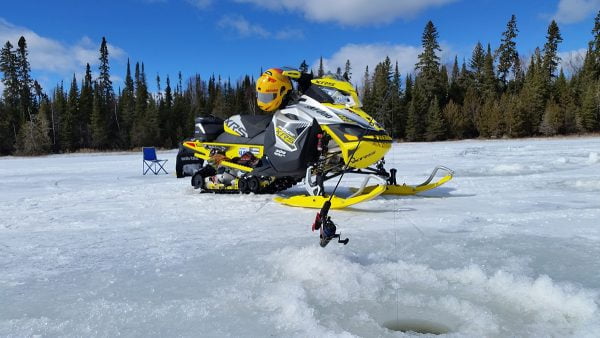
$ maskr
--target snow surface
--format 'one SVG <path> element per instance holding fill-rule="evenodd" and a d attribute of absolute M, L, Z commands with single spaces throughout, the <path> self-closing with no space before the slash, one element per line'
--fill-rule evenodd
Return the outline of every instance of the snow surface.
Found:
<path fill-rule="evenodd" d="M 600 138 L 542 139 L 396 144 L 387 159 L 387 167 L 397 167 L 400 181 L 419 183 L 439 163 L 456 170 L 456 178 L 444 186 L 417 197 L 384 197 L 332 214 L 341 231 L 351 242 L 345 247 L 332 242 L 325 250 L 318 246 L 318 235 L 309 231 L 316 211 L 282 206 L 272 201 L 272 195 L 222 195 L 200 194 L 191 187 L 188 178 L 178 180 L 172 175 L 141 176 L 141 154 L 123 153 L 58 155 L 34 158 L 0 157 L 0 336 L 210 336 L 388 337 L 416 334 L 388 331 L 384 323 L 426 323 L 447 329 L 449 337 L 557 336 L 600 337 Z M 176 151 L 162 152 L 172 174 Z M 345 187 L 360 182 L 361 178 L 345 178 Z M 285 194 L 302 191 L 297 187 Z"/>

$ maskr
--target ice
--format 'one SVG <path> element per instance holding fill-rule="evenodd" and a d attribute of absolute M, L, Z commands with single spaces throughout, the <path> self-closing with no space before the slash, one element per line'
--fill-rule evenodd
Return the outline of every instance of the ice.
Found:
<path fill-rule="evenodd" d="M 212 337 L 267 336 L 305 337 L 408 336 L 419 333 L 393 330 L 439 330 L 452 337 L 569 337 L 596 337 L 600 335 L 600 222 L 599 137 L 483 141 L 476 140 L 436 143 L 398 143 L 386 158 L 386 166 L 398 168 L 398 180 L 414 184 L 424 180 L 435 165 L 441 164 L 456 170 L 456 178 L 442 187 L 412 198 L 387 196 L 330 214 L 350 243 L 345 247 L 333 242 L 325 249 L 318 247 L 318 234 L 309 231 L 316 211 L 281 206 L 272 201 L 272 195 L 222 195 L 200 194 L 190 186 L 189 178 L 177 180 L 173 175 L 141 176 L 141 154 L 125 152 L 0 158 L 0 336 L 208 336 Z M 159 153 L 159 157 L 169 159 L 167 168 L 174 172 L 175 150 Z M 362 179 L 347 177 L 344 184 L 358 184 Z M 302 191 L 297 187 L 285 194 Z"/>

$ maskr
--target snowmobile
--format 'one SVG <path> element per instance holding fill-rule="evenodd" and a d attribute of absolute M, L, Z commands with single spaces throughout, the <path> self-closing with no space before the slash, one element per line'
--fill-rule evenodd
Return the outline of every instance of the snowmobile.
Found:
<path fill-rule="evenodd" d="M 306 190 L 305 194 L 288 197 L 278 196 L 274 200 L 288 206 L 315 208 L 322 208 L 327 200 L 329 209 L 339 209 L 372 199 L 382 194 L 411 195 L 438 187 L 453 178 L 453 171 L 443 166 L 437 166 L 426 181 L 418 185 L 396 184 L 396 169 L 386 171 L 384 157 L 391 148 L 392 139 L 376 120 L 361 109 L 362 104 L 353 85 L 341 76 L 329 74 L 321 78 L 311 79 L 308 88 L 299 93 L 283 108 L 278 110 L 272 115 L 235 115 L 225 120 L 210 117 L 197 119 L 195 140 L 183 142 L 183 146 L 193 151 L 195 157 L 205 160 L 206 165 L 192 176 L 192 185 L 203 192 L 226 193 L 277 193 L 302 182 Z M 362 175 L 365 179 L 350 197 L 335 196 L 335 190 L 328 195 L 323 183 L 347 174 Z M 285 69 L 283 74 L 296 82 L 303 74 L 294 69 Z M 438 172 L 443 172 L 444 176 L 434 181 Z M 219 154 L 218 162 L 211 161 Z"/>

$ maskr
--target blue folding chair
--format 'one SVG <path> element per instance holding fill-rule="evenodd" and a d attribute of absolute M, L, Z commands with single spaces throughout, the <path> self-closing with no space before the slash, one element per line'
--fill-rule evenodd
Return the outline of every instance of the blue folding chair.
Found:
<path fill-rule="evenodd" d="M 157 159 L 156 151 L 154 147 L 143 147 L 143 175 L 146 175 L 147 172 L 150 171 L 156 175 L 158 175 L 161 170 L 166 174 L 168 174 L 164 168 L 164 164 L 169 160 L 163 159 Z"/>

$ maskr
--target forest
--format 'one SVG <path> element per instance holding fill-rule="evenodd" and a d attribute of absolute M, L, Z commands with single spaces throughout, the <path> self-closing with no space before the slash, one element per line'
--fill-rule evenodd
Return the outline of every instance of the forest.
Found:
<path fill-rule="evenodd" d="M 407 141 L 436 141 L 471 138 L 504 138 L 580 134 L 597 132 L 600 128 L 600 12 L 595 19 L 585 57 L 568 70 L 562 69 L 559 48 L 562 38 L 559 27 L 554 20 L 549 24 L 544 44 L 528 56 L 520 55 L 517 47 L 518 29 L 516 16 L 512 15 L 501 35 L 497 46 L 477 42 L 469 58 L 444 64 L 440 58 L 439 32 L 431 20 L 426 24 L 422 36 L 422 50 L 413 71 L 402 75 L 388 56 L 372 69 L 366 68 L 353 78 L 352 60 L 347 60 L 344 68 L 324 69 L 322 57 L 317 71 L 310 69 L 304 59 L 297 68 L 321 77 L 330 72 L 345 76 L 353 83 L 360 84 L 358 90 L 365 110 L 384 126 L 395 139 Z M 262 114 L 255 102 L 254 75 L 246 75 L 235 81 L 213 75 L 206 79 L 197 74 L 185 78 L 180 72 L 173 81 L 168 75 L 164 78 L 148 79 L 143 61 L 132 66 L 128 59 L 123 88 L 115 90 L 111 78 L 107 41 L 103 37 L 100 46 L 97 76 L 93 76 L 91 67 L 87 63 L 84 79 L 77 79 L 75 75 L 67 86 L 62 82 L 50 90 L 45 90 L 31 75 L 26 39 L 22 36 L 15 44 L 6 41 L 0 52 L 0 70 L 4 87 L 0 103 L 0 155 L 34 155 L 80 151 L 127 150 L 146 145 L 173 148 L 182 140 L 193 135 L 195 117 L 212 115 L 224 118 L 234 114 Z M 149 92 L 148 81 L 156 81 L 157 92 Z"/>

